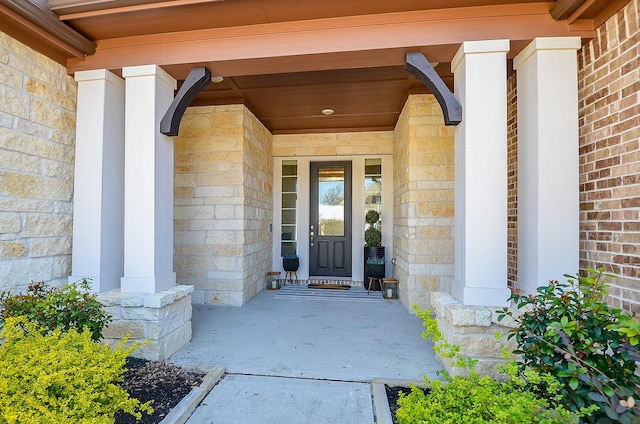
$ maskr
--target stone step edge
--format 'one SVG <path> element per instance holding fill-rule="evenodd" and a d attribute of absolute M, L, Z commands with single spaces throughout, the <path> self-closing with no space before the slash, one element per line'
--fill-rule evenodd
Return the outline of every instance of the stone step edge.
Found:
<path fill-rule="evenodd" d="M 207 371 L 199 387 L 193 388 L 190 393 L 181 400 L 165 417 L 159 424 L 184 424 L 193 413 L 202 401 L 212 389 L 220 380 L 226 372 L 224 368 L 216 367 L 183 367 L 180 368 L 196 371 Z"/>

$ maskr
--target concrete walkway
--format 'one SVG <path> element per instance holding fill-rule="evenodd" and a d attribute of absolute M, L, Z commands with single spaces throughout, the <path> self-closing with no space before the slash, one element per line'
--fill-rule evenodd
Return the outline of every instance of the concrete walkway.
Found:
<path fill-rule="evenodd" d="M 407 311 L 399 301 L 385 301 L 376 303 L 303 299 L 283 299 L 275 297 L 275 291 L 264 290 L 242 307 L 211 306 L 193 308 L 193 336 L 191 344 L 170 358 L 170 362 L 190 366 L 218 366 L 226 369 L 227 375 L 209 394 L 189 420 L 190 424 L 208 423 L 223 424 L 268 423 L 375 423 L 372 404 L 371 383 L 374 378 L 420 380 L 425 374 L 432 378 L 441 365 L 434 355 L 430 343 L 421 337 L 423 328 L 419 319 Z"/>

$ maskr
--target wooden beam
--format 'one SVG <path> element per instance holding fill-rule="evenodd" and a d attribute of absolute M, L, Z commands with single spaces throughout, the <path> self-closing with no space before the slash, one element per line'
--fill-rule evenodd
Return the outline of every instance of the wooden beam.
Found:
<path fill-rule="evenodd" d="M 436 72 L 423 54 L 418 52 L 409 52 L 406 56 L 405 70 L 415 76 L 429 88 L 436 98 L 442 109 L 446 126 L 457 126 L 462 120 L 462 107 Z"/>
<path fill-rule="evenodd" d="M 275 59 L 280 62 L 295 58 L 379 50 L 399 50 L 401 62 L 405 52 L 419 50 L 421 46 L 437 46 L 456 45 L 466 41 L 493 39 L 529 40 L 541 36 L 581 36 L 587 38 L 593 38 L 593 31 L 582 31 L 570 32 L 565 23 L 553 20 L 548 11 L 549 3 L 536 3 L 507 8 L 491 7 L 471 7 L 462 9 L 409 12 L 279 23 L 139 36 L 99 41 L 96 53 L 82 60 L 70 59 L 68 63 L 68 72 L 91 69 L 107 69 L 116 70 L 123 67 L 152 63 L 160 65 L 203 64 L 222 62 L 231 63 L 267 59 Z M 256 73 L 270 73 L 270 68 L 251 70 Z M 344 68 L 356 65 L 348 62 Z M 212 66 L 211 71 L 222 74 Z"/>

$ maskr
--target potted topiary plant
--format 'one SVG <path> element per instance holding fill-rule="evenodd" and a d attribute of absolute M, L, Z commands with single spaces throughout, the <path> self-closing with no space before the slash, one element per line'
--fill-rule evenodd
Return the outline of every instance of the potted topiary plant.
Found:
<path fill-rule="evenodd" d="M 381 290 L 379 279 L 385 277 L 385 249 L 380 242 L 382 241 L 381 232 L 377 227 L 380 215 L 376 210 L 368 210 L 365 216 L 365 221 L 369 226 L 365 231 L 364 237 L 365 241 L 364 252 L 364 285 L 368 286 L 370 276 L 376 279 L 370 288 L 377 291 Z"/>

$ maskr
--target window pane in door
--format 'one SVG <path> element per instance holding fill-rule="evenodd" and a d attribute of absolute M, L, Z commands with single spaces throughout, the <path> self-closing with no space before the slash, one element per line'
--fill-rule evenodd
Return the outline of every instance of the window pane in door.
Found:
<path fill-rule="evenodd" d="M 343 236 L 345 227 L 344 216 L 344 209 L 345 177 L 343 168 L 324 168 L 319 170 L 318 175 L 318 234 L 322 236 Z"/>

